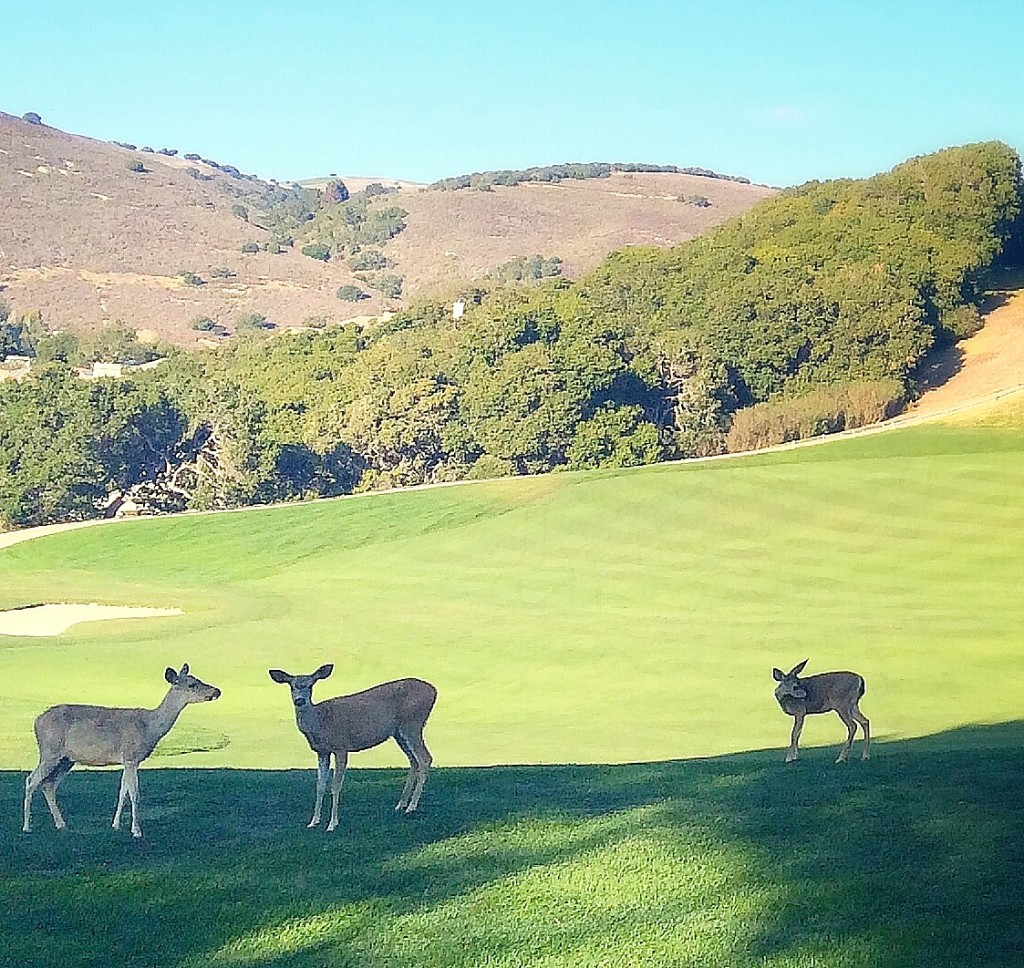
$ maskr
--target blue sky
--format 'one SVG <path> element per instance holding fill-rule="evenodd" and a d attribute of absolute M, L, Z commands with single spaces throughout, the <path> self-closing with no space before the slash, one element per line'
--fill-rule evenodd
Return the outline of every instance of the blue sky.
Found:
<path fill-rule="evenodd" d="M 1017 0 L 776 0 L 562 0 L 505 2 L 357 0 L 271 2 L 267 0 L 166 0 L 162 3 L 7 0 L 3 11 L 0 110 L 19 115 L 32 110 L 56 127 L 97 138 L 191 151 L 266 177 L 299 178 L 334 173 L 429 180 L 465 172 L 573 161 L 630 161 L 703 166 L 780 186 L 833 177 L 869 175 L 913 155 L 971 141 L 1000 139 L 1024 150 L 1024 61 L 1015 48 L 1024 31 L 1024 4 Z"/>

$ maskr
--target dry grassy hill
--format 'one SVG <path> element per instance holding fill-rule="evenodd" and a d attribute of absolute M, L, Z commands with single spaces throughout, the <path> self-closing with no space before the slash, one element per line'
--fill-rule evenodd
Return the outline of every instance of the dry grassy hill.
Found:
<path fill-rule="evenodd" d="M 38 309 L 51 328 L 90 329 L 118 321 L 184 345 L 196 341 L 189 322 L 203 315 L 230 326 L 241 313 L 261 313 L 280 325 L 297 325 L 310 315 L 340 320 L 398 306 L 375 294 L 372 301 L 346 304 L 336 297 L 338 286 L 357 282 L 342 261 L 321 262 L 294 251 L 242 254 L 243 243 L 267 241 L 268 233 L 232 214 L 232 206 L 260 187 L 201 163 L 97 141 L 0 113 L 0 285 L 14 312 Z M 487 191 L 434 192 L 412 183 L 373 178 L 397 190 L 377 204 L 399 205 L 408 212 L 406 230 L 386 245 L 386 253 L 405 280 L 404 299 L 448 290 L 520 255 L 561 256 L 566 274 L 574 275 L 596 264 L 610 251 L 631 244 L 675 245 L 750 207 L 773 191 L 761 186 L 681 174 L 614 173 L 610 178 L 555 184 L 526 184 Z M 676 200 L 678 196 L 704 195 L 712 204 L 704 209 Z M 198 274 L 206 285 L 189 287 L 181 277 L 183 269 Z M 354 192 L 371 180 L 341 176 Z M 217 279 L 212 271 L 222 267 L 235 275 Z M 130 170 L 139 161 L 145 172 Z"/>

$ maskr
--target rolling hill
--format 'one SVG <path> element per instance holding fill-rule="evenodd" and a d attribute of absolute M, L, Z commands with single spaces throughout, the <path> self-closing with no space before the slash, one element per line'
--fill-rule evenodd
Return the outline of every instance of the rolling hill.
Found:
<path fill-rule="evenodd" d="M 1021 955 L 1021 671 L 1024 414 L 1019 402 L 945 422 L 792 451 L 704 463 L 545 476 L 319 502 L 312 505 L 138 521 L 45 537 L 0 550 L 0 607 L 52 600 L 183 606 L 184 617 L 80 625 L 54 639 L 0 638 L 0 799 L 9 821 L 1 828 L 4 950 L 14 964 L 98 967 L 129 950 L 143 963 L 208 968 L 227 965 L 551 968 L 698 964 L 721 968 L 931 968 L 969 964 L 1015 968 Z M 30 722 L 43 707 L 62 700 L 156 705 L 166 664 L 188 660 L 196 673 L 225 690 L 219 702 L 189 709 L 148 764 L 142 778 L 144 841 L 110 830 L 117 775 L 75 770 L 60 789 L 69 831 L 55 832 L 39 801 L 32 833 L 17 830 L 25 770 L 35 760 Z M 433 679 L 441 694 L 425 735 L 436 759 L 419 816 L 400 821 L 391 814 L 402 773 L 397 749 L 358 754 L 344 788 L 339 830 L 305 830 L 313 793 L 313 758 L 296 728 L 286 691 L 266 677 L 269 666 L 307 672 L 324 660 L 337 665 L 319 699 L 408 672 Z M 832 764 L 843 730 L 835 716 L 811 717 L 800 763 L 782 764 L 789 723 L 774 704 L 770 668 L 810 656 L 813 671 L 850 666 L 867 677 L 866 711 L 876 740 L 871 761 Z M 190 930 L 152 931 L 153 919 Z M 71 919 L 75 932 L 42 930 Z"/>
<path fill-rule="evenodd" d="M 359 284 L 343 261 L 320 262 L 288 247 L 280 254 L 241 252 L 243 244 L 266 242 L 270 234 L 232 213 L 233 206 L 249 205 L 271 186 L 239 175 L 231 167 L 89 139 L 0 113 L 0 208 L 4 230 L 0 243 L 0 287 L 15 312 L 39 310 L 50 327 L 88 330 L 119 321 L 159 338 L 187 345 L 197 339 L 189 321 L 202 316 L 230 326 L 241 313 L 258 313 L 283 326 L 297 325 L 311 315 L 339 321 L 401 306 L 376 293 L 370 301 L 346 303 L 335 296 L 340 285 Z M 449 290 L 511 259 L 536 253 L 561 257 L 570 276 L 595 266 L 611 250 L 634 244 L 670 245 L 687 239 L 750 207 L 773 191 L 765 187 L 690 175 L 617 172 L 608 178 L 555 185 L 498 186 L 491 191 L 434 192 L 412 183 L 380 178 L 392 192 L 377 204 L 399 205 L 407 211 L 407 229 L 386 246 L 395 273 L 404 277 L 403 299 Z M 704 196 L 711 204 L 701 208 L 676 198 Z M 205 284 L 190 287 L 181 273 L 194 272 Z M 372 180 L 351 178 L 352 191 Z"/>

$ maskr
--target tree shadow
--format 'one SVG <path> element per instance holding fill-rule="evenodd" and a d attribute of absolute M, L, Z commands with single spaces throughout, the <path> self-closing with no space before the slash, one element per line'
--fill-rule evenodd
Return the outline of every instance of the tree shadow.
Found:
<path fill-rule="evenodd" d="M 928 351 L 918 364 L 915 373 L 915 387 L 920 394 L 944 384 L 962 369 L 965 356 L 964 351 L 956 344 L 950 345 L 946 344 L 934 347 Z"/>
<path fill-rule="evenodd" d="M 314 771 L 147 770 L 142 779 L 144 841 L 109 829 L 118 778 L 111 773 L 73 773 L 60 790 L 71 831 L 56 833 L 40 801 L 33 834 L 18 831 L 23 774 L 0 772 L 0 808 L 3 812 L 0 931 L 13 965 L 179 965 L 256 964 L 287 968 L 333 966 L 686 964 L 681 952 L 702 951 L 701 965 L 1017 966 L 1024 963 L 1024 722 L 958 729 L 928 738 L 876 744 L 871 762 L 835 766 L 833 749 L 809 749 L 797 764 L 783 765 L 781 751 L 757 751 L 708 759 L 606 766 L 539 766 L 436 769 L 418 817 L 397 818 L 391 810 L 403 777 L 396 770 L 354 770 L 346 781 L 342 825 L 334 834 L 304 828 L 311 806 Z"/>

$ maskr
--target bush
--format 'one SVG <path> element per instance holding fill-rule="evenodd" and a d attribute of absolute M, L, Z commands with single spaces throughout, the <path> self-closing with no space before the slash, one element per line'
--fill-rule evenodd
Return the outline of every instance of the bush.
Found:
<path fill-rule="evenodd" d="M 342 203 L 348 200 L 350 196 L 348 189 L 342 181 L 336 179 L 327 183 L 323 190 L 324 197 L 330 203 Z"/>
<path fill-rule="evenodd" d="M 195 317 L 190 323 L 190 329 L 201 332 L 211 332 L 217 325 L 215 321 L 208 317 Z"/>
<path fill-rule="evenodd" d="M 205 285 L 205 281 L 195 273 L 189 270 L 181 270 L 179 274 L 185 284 L 194 287 L 199 287 Z"/>
<path fill-rule="evenodd" d="M 233 205 L 231 210 L 233 215 L 245 221 L 249 221 L 249 212 L 247 207 L 241 204 L 235 204 Z"/>
<path fill-rule="evenodd" d="M 397 298 L 401 297 L 404 278 L 394 274 L 382 274 L 375 277 L 368 277 L 364 280 L 367 284 L 381 292 L 385 296 L 391 298 Z"/>
<path fill-rule="evenodd" d="M 779 398 L 739 410 L 735 413 L 726 441 L 727 450 L 732 453 L 769 447 L 774 445 L 842 431 L 878 422 L 899 412 L 906 398 L 902 384 L 895 380 L 877 380 L 823 386 L 796 397 Z"/>
<path fill-rule="evenodd" d="M 367 250 L 358 252 L 349 258 L 348 263 L 352 271 L 374 271 L 389 268 L 394 264 L 379 250 Z"/>
<path fill-rule="evenodd" d="M 187 153 L 183 156 L 185 160 L 192 161 L 201 161 L 201 156 L 196 153 Z"/>
<path fill-rule="evenodd" d="M 128 170 L 137 173 L 146 173 L 147 170 L 142 162 L 138 160 L 134 160 L 127 163 Z"/>
<path fill-rule="evenodd" d="M 255 242 L 247 242 L 242 245 L 241 249 L 242 253 L 250 254 L 259 252 L 260 248 L 259 244 Z"/>
<path fill-rule="evenodd" d="M 356 302 L 362 300 L 368 299 L 369 295 L 358 287 L 353 285 L 343 285 L 337 291 L 337 297 L 344 301 Z"/>
<path fill-rule="evenodd" d="M 267 320 L 264 315 L 256 313 L 247 313 L 239 316 L 237 322 L 237 327 L 239 331 L 264 331 L 276 328 L 275 324 Z"/>
<path fill-rule="evenodd" d="M 22 120 L 29 123 L 38 125 L 42 123 L 40 115 L 34 112 L 28 112 L 22 116 Z"/>
<path fill-rule="evenodd" d="M 222 267 L 216 267 L 211 270 L 211 276 L 214 278 L 226 279 L 235 277 L 236 273 L 230 268 L 221 266 Z"/>
<path fill-rule="evenodd" d="M 331 252 L 328 246 L 318 243 L 314 243 L 303 246 L 301 250 L 302 254 L 318 260 L 326 262 L 330 259 Z"/>
<path fill-rule="evenodd" d="M 476 460 L 465 474 L 465 480 L 479 480 L 511 476 L 516 475 L 516 467 L 512 461 L 486 453 Z"/>

